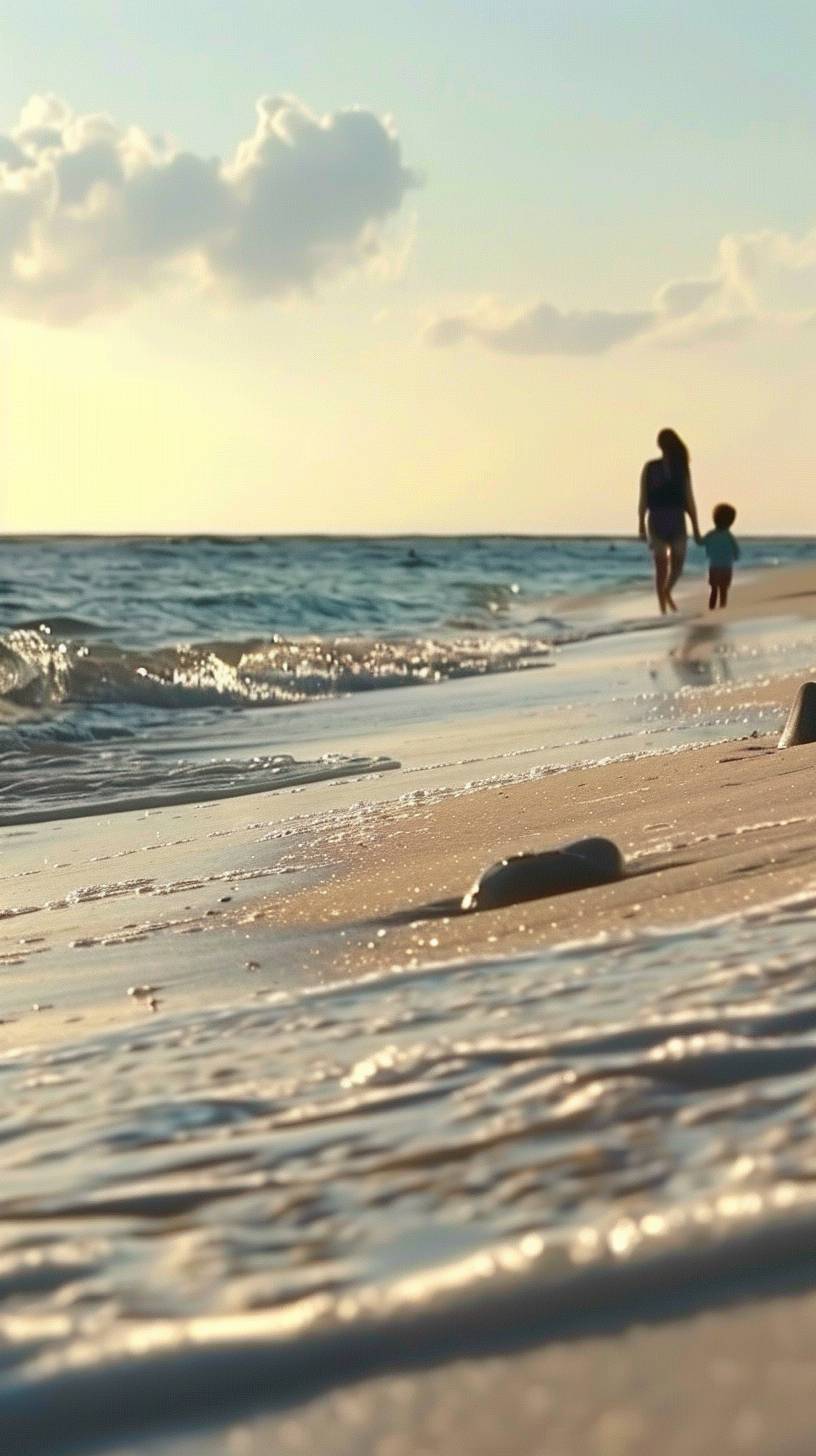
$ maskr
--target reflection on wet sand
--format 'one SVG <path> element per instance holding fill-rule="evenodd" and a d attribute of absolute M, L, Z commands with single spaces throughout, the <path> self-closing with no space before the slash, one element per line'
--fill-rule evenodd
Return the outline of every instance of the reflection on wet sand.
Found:
<path fill-rule="evenodd" d="M 689 624 L 681 643 L 669 651 L 668 658 L 669 666 L 682 685 L 711 685 L 733 681 L 733 670 L 725 642 L 726 635 L 719 624 L 705 621 L 694 621 Z"/>

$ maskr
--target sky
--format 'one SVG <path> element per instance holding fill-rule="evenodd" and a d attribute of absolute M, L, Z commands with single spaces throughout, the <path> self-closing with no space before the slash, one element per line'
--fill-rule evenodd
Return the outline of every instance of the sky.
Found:
<path fill-rule="evenodd" d="M 670 424 L 688 440 L 700 511 L 731 498 L 743 533 L 816 533 L 809 430 L 816 347 L 816 5 L 802 0 L 400 0 L 175 0 L 165 7 L 132 0 L 3 0 L 0 28 L 0 531 L 633 532 L 638 480 L 659 428 Z"/>

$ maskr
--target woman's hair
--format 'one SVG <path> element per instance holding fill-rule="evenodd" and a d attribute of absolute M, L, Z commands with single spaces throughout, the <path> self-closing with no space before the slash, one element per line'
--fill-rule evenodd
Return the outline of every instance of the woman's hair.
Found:
<path fill-rule="evenodd" d="M 712 514 L 715 526 L 719 529 L 724 530 L 728 530 L 735 522 L 737 513 L 735 508 L 731 505 L 727 503 L 719 503 L 714 509 Z"/>
<path fill-rule="evenodd" d="M 688 479 L 690 472 L 690 460 L 688 448 L 676 432 L 668 427 L 660 430 L 657 437 L 657 443 L 669 467 L 670 474 L 674 477 L 680 479 Z"/>

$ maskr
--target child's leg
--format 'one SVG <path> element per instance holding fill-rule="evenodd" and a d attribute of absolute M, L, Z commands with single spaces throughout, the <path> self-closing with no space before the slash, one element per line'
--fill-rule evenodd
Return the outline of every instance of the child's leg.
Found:
<path fill-rule="evenodd" d="M 725 607 L 727 603 L 729 588 L 731 584 L 732 576 L 732 571 L 729 569 L 722 569 L 720 576 L 720 584 L 719 588 L 720 600 L 720 606 Z"/>
<path fill-rule="evenodd" d="M 717 605 L 718 593 L 718 587 L 716 569 L 712 567 L 709 571 L 709 583 L 710 587 L 709 602 L 709 610 L 714 610 Z"/>

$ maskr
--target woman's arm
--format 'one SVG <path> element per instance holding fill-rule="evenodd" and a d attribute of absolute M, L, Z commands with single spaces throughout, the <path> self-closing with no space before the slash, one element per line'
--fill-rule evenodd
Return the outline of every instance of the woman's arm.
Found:
<path fill-rule="evenodd" d="M 685 499 L 685 509 L 691 521 L 695 542 L 699 544 L 703 543 L 698 521 L 697 510 L 692 487 L 690 475 L 689 475 L 686 482 Z"/>
<path fill-rule="evenodd" d="M 638 533 L 641 538 L 646 539 L 646 515 L 648 506 L 646 485 L 647 467 L 644 465 L 641 475 L 640 482 L 638 509 Z"/>

